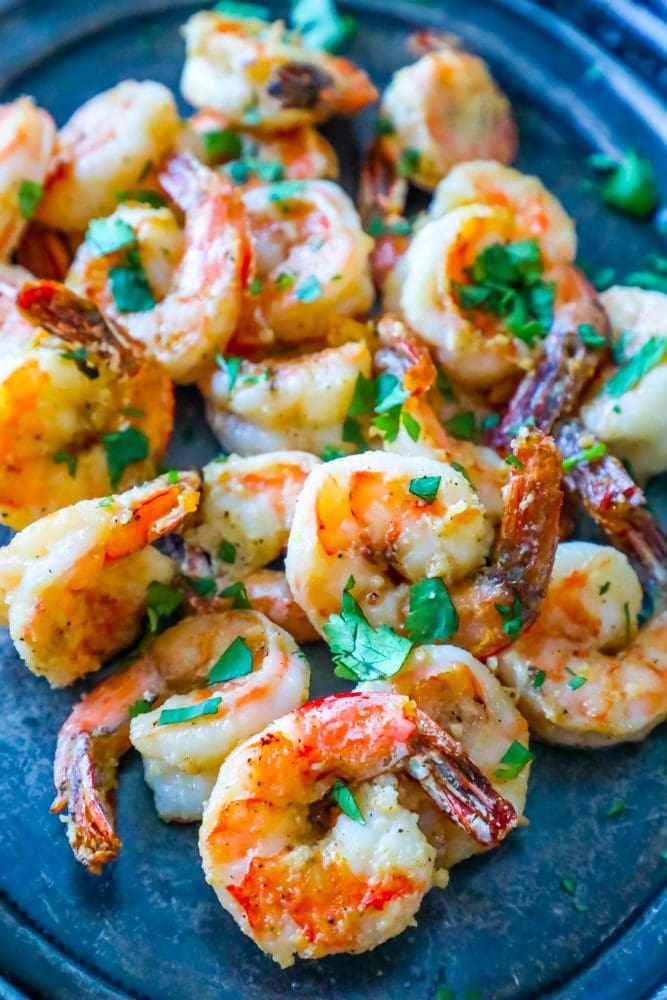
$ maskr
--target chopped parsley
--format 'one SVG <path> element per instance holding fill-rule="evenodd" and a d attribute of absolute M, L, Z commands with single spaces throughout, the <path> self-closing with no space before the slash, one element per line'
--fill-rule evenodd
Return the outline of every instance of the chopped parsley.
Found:
<path fill-rule="evenodd" d="M 70 477 L 75 478 L 78 462 L 78 457 L 60 448 L 53 456 L 53 461 L 58 464 L 65 463 Z"/>
<path fill-rule="evenodd" d="M 166 207 L 168 203 L 166 198 L 160 193 L 155 191 L 137 188 L 115 192 L 119 202 L 134 202 L 146 204 L 153 208 L 159 208 Z"/>
<path fill-rule="evenodd" d="M 465 270 L 472 282 L 465 284 L 454 283 L 453 287 L 464 311 L 480 309 L 504 319 L 507 329 L 530 347 L 534 346 L 537 339 L 545 337 L 549 330 L 553 317 L 554 283 L 542 281 L 543 261 L 537 240 L 522 240 L 506 244 L 495 243 L 482 250 L 471 267 Z"/>
<path fill-rule="evenodd" d="M 416 644 L 431 644 L 439 641 L 446 642 L 456 632 L 459 622 L 458 614 L 445 585 L 440 578 L 431 578 L 411 585 L 409 611 L 406 620 L 406 630 L 411 641 Z"/>
<path fill-rule="evenodd" d="M 450 463 L 451 467 L 461 475 L 468 483 L 474 490 L 474 485 L 467 471 L 464 466 L 457 462 L 454 461 Z"/>
<path fill-rule="evenodd" d="M 389 443 L 395 441 L 402 423 L 412 440 L 418 440 L 420 429 L 419 424 L 412 415 L 402 410 L 402 404 L 410 395 L 402 386 L 400 380 L 393 374 L 383 373 L 375 378 L 366 378 L 363 373 L 359 373 L 343 427 L 343 440 L 354 444 L 363 450 L 367 447 L 359 422 L 355 418 L 362 415 L 375 414 L 371 422 Z"/>
<path fill-rule="evenodd" d="M 515 597 L 512 605 L 496 604 L 494 605 L 500 616 L 503 622 L 503 630 L 512 641 L 518 637 L 523 627 L 523 614 L 520 599 Z"/>
<path fill-rule="evenodd" d="M 252 652 L 242 637 L 237 636 L 217 660 L 210 670 L 207 679 L 209 684 L 216 684 L 247 675 L 252 672 L 253 659 Z"/>
<path fill-rule="evenodd" d="M 605 443 L 599 442 L 588 448 L 582 450 L 574 455 L 565 458 L 562 462 L 562 467 L 564 471 L 568 471 L 577 465 L 583 463 L 591 462 L 601 458 L 608 452 Z"/>
<path fill-rule="evenodd" d="M 296 0 L 291 9 L 291 23 L 299 31 L 306 47 L 320 49 L 335 53 L 342 51 L 355 34 L 357 25 L 354 17 L 339 13 L 333 0 Z"/>
<path fill-rule="evenodd" d="M 265 182 L 273 182 L 283 180 L 285 171 L 283 165 L 279 160 L 265 160 L 258 157 L 248 156 L 242 159 L 236 159 L 226 164 L 223 170 L 235 184 L 245 184 L 253 173 L 259 179 Z"/>
<path fill-rule="evenodd" d="M 236 382 L 242 362 L 241 357 L 230 356 L 226 358 L 218 352 L 216 355 L 216 362 L 219 368 L 226 373 L 228 381 L 228 392 L 231 392 Z"/>
<path fill-rule="evenodd" d="M 605 594 L 609 591 L 611 585 L 611 581 L 607 581 L 599 587 L 599 595 L 601 596 Z"/>
<path fill-rule="evenodd" d="M 640 381 L 642 377 L 663 361 L 667 352 L 667 337 L 654 335 L 650 337 L 614 375 L 609 381 L 603 390 L 605 394 L 613 398 L 618 398 L 631 389 Z"/>
<path fill-rule="evenodd" d="M 604 336 L 599 334 L 593 324 L 589 323 L 585 323 L 578 326 L 577 331 L 580 339 L 584 345 L 597 349 L 604 348 L 608 342 Z"/>
<path fill-rule="evenodd" d="M 357 602 L 350 592 L 354 585 L 354 578 L 350 577 L 345 586 L 342 597 L 341 614 L 331 614 L 323 630 L 336 664 L 335 671 L 337 676 L 359 681 L 383 679 L 393 676 L 402 667 L 412 647 L 412 641 L 399 635 L 386 625 L 374 628 L 369 624 Z"/>
<path fill-rule="evenodd" d="M 534 689 L 538 689 L 542 687 L 546 679 L 546 674 L 545 670 L 541 669 L 537 669 L 534 674 L 531 683 L 531 685 Z"/>
<path fill-rule="evenodd" d="M 242 143 L 239 135 L 233 128 L 224 128 L 203 132 L 201 136 L 205 152 L 208 157 L 212 159 L 216 159 L 226 157 L 232 159 L 238 159 L 242 154 Z"/>
<path fill-rule="evenodd" d="M 22 219 L 27 220 L 32 219 L 44 193 L 44 186 L 40 183 L 27 179 L 21 179 L 18 191 L 18 199 L 19 211 Z"/>
<path fill-rule="evenodd" d="M 147 590 L 147 612 L 149 627 L 149 632 L 154 634 L 162 630 L 169 619 L 180 609 L 184 599 L 182 594 L 176 589 L 158 581 L 150 581 Z"/>
<path fill-rule="evenodd" d="M 123 415 L 130 417 L 135 417 L 139 418 L 147 416 L 144 410 L 136 407 L 129 406 L 127 407 L 121 407 L 119 411 Z"/>
<path fill-rule="evenodd" d="M 496 777 L 502 780 L 511 780 L 517 777 L 530 762 L 534 759 L 528 748 L 514 740 L 501 759 L 499 763 L 506 766 L 497 769 L 494 773 Z"/>
<path fill-rule="evenodd" d="M 347 784 L 340 779 L 337 779 L 331 789 L 330 792 L 331 797 L 344 814 L 360 825 L 365 825 L 365 819 L 352 792 L 349 788 Z"/>
<path fill-rule="evenodd" d="M 236 549 L 235 545 L 227 540 L 223 539 L 218 546 L 217 555 L 218 559 L 229 564 L 233 564 L 236 559 Z"/>
<path fill-rule="evenodd" d="M 281 272 L 275 279 L 275 286 L 278 291 L 284 291 L 290 289 L 293 285 L 295 280 L 293 276 L 285 272 Z"/>
<path fill-rule="evenodd" d="M 589 163 L 593 168 L 609 175 L 601 190 L 602 200 L 606 205 L 623 213 L 640 218 L 646 218 L 654 212 L 659 203 L 659 194 L 651 162 L 631 149 L 625 155 L 620 162 L 610 157 L 600 156 L 589 159 Z"/>
<path fill-rule="evenodd" d="M 497 426 L 500 422 L 500 414 L 496 413 L 491 413 L 482 418 L 480 425 L 480 429 L 483 431 L 491 429 Z"/>
<path fill-rule="evenodd" d="M 568 682 L 568 687 L 573 691 L 578 689 L 587 683 L 587 679 L 585 676 L 574 673 L 570 668 L 566 667 L 565 669 L 567 673 L 571 675 L 571 679 Z"/>
<path fill-rule="evenodd" d="M 401 150 L 396 162 L 396 167 L 398 175 L 402 177 L 410 177 L 419 171 L 421 160 L 421 155 L 418 149 L 408 147 Z"/>
<path fill-rule="evenodd" d="M 213 7 L 214 11 L 221 13 L 244 18 L 252 18 L 262 20 L 270 21 L 272 16 L 271 11 L 268 7 L 240 0 L 219 0 Z"/>
<path fill-rule="evenodd" d="M 441 365 L 437 362 L 435 363 L 436 375 L 436 387 L 445 401 L 452 402 L 456 402 L 456 396 L 450 381 Z"/>
<path fill-rule="evenodd" d="M 393 221 L 389 222 L 377 216 L 371 218 L 367 226 L 367 231 L 370 236 L 375 237 L 386 235 L 411 235 L 413 228 L 412 223 L 405 219 L 399 218 Z"/>
<path fill-rule="evenodd" d="M 625 602 L 624 605 L 625 636 L 626 643 L 628 643 L 631 637 L 632 633 L 632 624 L 629 606 L 629 602 Z"/>
<path fill-rule="evenodd" d="M 575 895 L 577 890 L 577 885 L 575 881 L 566 877 L 561 880 L 561 886 L 565 892 L 571 895 Z"/>
<path fill-rule="evenodd" d="M 626 806 L 625 802 L 621 800 L 617 800 L 609 807 L 605 814 L 605 818 L 614 818 L 621 814 L 625 810 Z"/>
<path fill-rule="evenodd" d="M 263 281 L 260 276 L 256 276 L 248 283 L 248 291 L 250 295 L 255 296 L 259 295 L 261 293 Z"/>
<path fill-rule="evenodd" d="M 310 275 L 295 289 L 295 298 L 305 303 L 309 303 L 319 298 L 322 294 L 322 287 L 319 281 L 314 275 Z"/>
<path fill-rule="evenodd" d="M 103 435 L 103 446 L 105 451 L 108 471 L 112 489 L 116 489 L 126 468 L 134 462 L 145 460 L 149 453 L 149 441 L 145 434 L 139 429 L 132 426 L 125 429 Z"/>
<path fill-rule="evenodd" d="M 97 506 L 100 508 L 107 508 L 112 506 L 113 502 L 113 496 L 108 496 L 99 501 Z"/>
<path fill-rule="evenodd" d="M 152 707 L 152 701 L 147 699 L 138 699 L 128 707 L 128 717 L 130 720 L 140 715 L 151 711 Z"/>
<path fill-rule="evenodd" d="M 332 445 L 326 445 L 323 450 L 320 457 L 323 462 L 327 462 L 332 461 L 347 455 L 347 452 Z"/>
<path fill-rule="evenodd" d="M 305 187 L 305 181 L 301 180 L 288 180 L 269 184 L 267 187 L 268 196 L 270 201 L 279 202 L 287 200 L 303 192 Z"/>
<path fill-rule="evenodd" d="M 124 313 L 135 313 L 149 311 L 155 307 L 156 303 L 148 278 L 142 263 L 138 247 L 134 246 L 126 251 L 123 264 L 109 269 L 109 279 L 114 302 L 119 312 Z"/>
<path fill-rule="evenodd" d="M 519 470 L 525 470 L 525 464 L 518 459 L 518 457 L 513 454 L 509 454 L 503 458 L 505 463 L 506 464 L 513 467 Z"/>
<path fill-rule="evenodd" d="M 95 256 L 103 256 L 125 248 L 131 247 L 136 244 L 136 235 L 131 225 L 121 218 L 103 218 L 92 220 L 88 226 L 85 239 L 91 252 Z"/>
<path fill-rule="evenodd" d="M 220 592 L 220 597 L 227 597 L 232 599 L 231 610 L 248 610 L 252 608 L 246 589 L 243 583 L 239 581 L 230 585 Z"/>
<path fill-rule="evenodd" d="M 217 588 L 215 579 L 209 576 L 190 578 L 189 581 L 193 589 L 198 595 L 211 598 L 215 596 Z"/>
<path fill-rule="evenodd" d="M 396 135 L 396 127 L 388 116 L 384 115 L 384 116 L 379 117 L 375 124 L 375 131 L 377 135 L 384 136 Z"/>
<path fill-rule="evenodd" d="M 433 503 L 436 498 L 441 482 L 441 476 L 429 476 L 411 479 L 408 489 L 410 493 L 422 499 L 429 505 Z"/>
<path fill-rule="evenodd" d="M 475 414 L 469 410 L 465 412 L 458 413 L 445 421 L 444 425 L 446 430 L 455 437 L 462 440 L 473 440 L 477 431 Z"/>
<path fill-rule="evenodd" d="M 183 722 L 193 720 L 200 717 L 217 714 L 219 706 L 222 700 L 222 696 L 217 696 L 209 698 L 197 705 L 187 706 L 171 709 L 163 709 L 158 718 L 158 725 L 165 725 Z"/>
<path fill-rule="evenodd" d="M 658 291 L 667 294 L 667 275 L 663 274 L 656 274 L 648 270 L 633 272 L 626 277 L 625 284 L 647 290 Z"/>

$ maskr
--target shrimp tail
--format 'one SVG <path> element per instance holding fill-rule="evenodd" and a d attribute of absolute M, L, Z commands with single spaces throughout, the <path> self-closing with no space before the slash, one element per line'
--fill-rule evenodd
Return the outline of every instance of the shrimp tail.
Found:
<path fill-rule="evenodd" d="M 91 733 L 82 732 L 74 737 L 59 738 L 54 771 L 56 777 L 58 794 L 51 807 L 51 813 L 59 813 L 67 806 L 67 814 L 64 819 L 69 843 L 77 860 L 93 874 L 99 874 L 106 863 L 115 859 L 122 845 L 115 832 L 114 806 L 115 768 L 103 767 L 103 776 L 94 761 L 94 742 Z"/>
<path fill-rule="evenodd" d="M 375 219 L 387 223 L 399 221 L 402 217 L 407 197 L 407 180 L 398 175 L 395 161 L 386 151 L 380 138 L 376 139 L 367 150 L 361 163 L 358 202 L 360 215 L 365 226 Z"/>
<path fill-rule="evenodd" d="M 620 461 L 611 454 L 607 453 L 594 462 L 578 461 L 565 472 L 564 479 L 566 490 L 602 529 L 616 547 L 626 554 L 636 571 L 645 591 L 667 593 L 667 539 L 648 508 L 643 491 Z M 588 448 L 596 442 L 577 418 L 560 422 L 556 429 L 556 441 L 564 459 L 572 458 L 581 453 L 583 441 Z"/>
<path fill-rule="evenodd" d="M 374 354 L 374 366 L 376 371 L 391 373 L 400 379 L 404 389 L 417 396 L 425 395 L 435 383 L 437 374 L 430 352 L 426 346 L 401 318 L 388 313 L 377 322 L 377 332 L 382 345 Z"/>
<path fill-rule="evenodd" d="M 405 766 L 406 771 L 453 822 L 485 847 L 497 846 L 517 823 L 517 815 L 513 805 L 499 794 L 485 775 L 468 756 L 461 745 L 424 713 L 417 710 L 417 735 L 413 741 L 414 749 Z"/>
<path fill-rule="evenodd" d="M 314 64 L 294 61 L 285 63 L 277 68 L 267 86 L 267 93 L 272 97 L 277 99 L 283 108 L 311 110 L 317 108 L 323 101 L 334 86 L 334 80 L 331 75 Z"/>
<path fill-rule="evenodd" d="M 576 303 L 570 303 L 558 313 L 544 344 L 543 357 L 535 369 L 524 377 L 517 389 L 502 420 L 486 434 L 486 443 L 495 448 L 506 448 L 517 428 L 531 419 L 540 430 L 549 435 L 558 420 L 574 410 L 585 388 L 608 358 L 611 341 L 611 329 L 606 313 L 593 288 L 582 279 L 582 293 Z M 581 326 L 591 326 L 597 336 L 605 338 L 606 346 L 588 344 L 583 341 L 579 331 Z"/>
<path fill-rule="evenodd" d="M 415 33 L 410 36 L 408 40 L 408 47 L 411 53 L 417 57 L 421 57 L 430 53 L 451 50 L 460 50 L 462 47 L 461 39 L 457 36 L 449 33 L 426 29 Z"/>
<path fill-rule="evenodd" d="M 79 296 L 59 282 L 46 280 L 35 282 L 26 282 L 19 291 L 16 300 L 17 308 L 26 320 L 34 326 L 39 326 L 68 343 L 85 348 L 117 370 L 131 375 L 138 370 L 143 356 L 143 348 L 121 326 L 104 316 L 93 302 Z M 89 378 L 97 378 L 97 371 L 89 359 L 84 358 L 77 361 Z"/>

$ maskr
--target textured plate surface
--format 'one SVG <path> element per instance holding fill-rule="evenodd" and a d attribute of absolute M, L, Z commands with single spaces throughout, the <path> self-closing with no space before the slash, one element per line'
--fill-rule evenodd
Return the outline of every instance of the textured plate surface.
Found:
<path fill-rule="evenodd" d="M 593 753 L 575 753 L 537 746 L 527 810 L 531 823 L 490 856 L 455 868 L 448 890 L 429 894 L 419 914 L 419 926 L 369 955 L 337 958 L 280 971 L 239 933 L 200 876 L 194 827 L 163 825 L 156 817 L 137 756 L 130 754 L 120 770 L 119 827 L 125 844 L 118 863 L 96 880 L 75 865 L 57 819 L 48 814 L 55 733 L 80 690 L 51 693 L 21 666 L 3 632 L 0 671 L 3 696 L 0 736 L 0 850 L 0 971 L 31 995 L 53 998 L 236 998 L 240 1000 L 292 997 L 303 1000 L 435 998 L 437 985 L 449 985 L 461 997 L 476 986 L 484 998 L 541 996 L 633 1000 L 655 993 L 667 970 L 665 827 L 665 726 L 642 744 Z M 583 185 L 585 155 L 594 148 L 613 153 L 633 144 L 649 154 L 663 179 L 667 174 L 667 114 L 653 92 L 573 29 L 520 1 L 458 0 L 423 8 L 374 1 L 350 6 L 361 22 L 352 54 L 382 83 L 407 57 L 404 39 L 421 22 L 454 31 L 488 59 L 518 111 L 522 139 L 519 166 L 537 172 L 579 220 L 582 261 L 616 266 L 620 276 L 636 267 L 648 251 L 665 251 L 655 230 L 601 210 L 596 193 Z M 126 77 L 155 77 L 176 89 L 182 56 L 178 26 L 195 5 L 154 0 L 104 0 L 86 5 L 72 1 L 19 3 L 0 3 L 0 84 L 4 99 L 28 91 L 62 121 L 86 98 Z M 217 450 L 204 425 L 198 399 L 182 392 L 171 462 L 186 465 L 205 460 Z M 335 124 L 330 135 L 356 159 L 368 127 L 369 116 L 352 126 Z M 321 650 L 315 650 L 313 692 L 318 695 L 333 689 L 331 670 Z M 577 882 L 576 899 L 589 908 L 579 913 L 560 885 L 564 877 Z M 626 810 L 613 820 L 604 815 L 616 800 L 625 800 Z M 658 503 L 666 491 L 651 491 Z"/>

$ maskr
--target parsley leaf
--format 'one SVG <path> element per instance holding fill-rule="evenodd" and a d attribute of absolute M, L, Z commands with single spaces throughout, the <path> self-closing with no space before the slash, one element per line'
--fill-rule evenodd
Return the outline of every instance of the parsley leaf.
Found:
<path fill-rule="evenodd" d="M 457 438 L 463 440 L 473 440 L 477 430 L 475 414 L 470 411 L 458 413 L 446 420 L 444 425 L 447 431 Z"/>
<path fill-rule="evenodd" d="M 78 457 L 60 448 L 53 456 L 53 461 L 58 464 L 62 463 L 66 463 L 70 477 L 75 478 L 78 462 Z"/>
<path fill-rule="evenodd" d="M 516 596 L 512 605 L 494 604 L 503 622 L 503 630 L 513 642 L 517 638 L 521 631 L 523 626 L 523 614 L 520 599 Z"/>
<path fill-rule="evenodd" d="M 396 169 L 399 176 L 404 177 L 408 177 L 418 172 L 420 167 L 421 155 L 418 149 L 408 147 L 401 150 L 396 162 Z"/>
<path fill-rule="evenodd" d="M 27 179 L 21 179 L 18 191 L 18 199 L 19 211 L 22 219 L 27 220 L 32 219 L 44 193 L 44 186 L 37 182 Z"/>
<path fill-rule="evenodd" d="M 156 302 L 148 278 L 142 263 L 138 248 L 135 246 L 126 251 L 124 265 L 109 268 L 109 279 L 113 298 L 118 311 L 124 313 L 132 313 L 145 312 L 155 308 Z"/>
<path fill-rule="evenodd" d="M 210 670 L 207 679 L 209 684 L 216 684 L 247 675 L 252 672 L 253 657 L 252 652 L 242 637 L 237 636 L 217 660 Z"/>
<path fill-rule="evenodd" d="M 295 280 L 293 276 L 285 272 L 281 272 L 275 279 L 275 286 L 278 291 L 285 291 L 289 289 L 293 286 Z"/>
<path fill-rule="evenodd" d="M 613 818 L 619 815 L 626 809 L 625 802 L 621 800 L 617 800 L 612 804 L 606 812 L 605 815 L 608 818 Z"/>
<path fill-rule="evenodd" d="M 525 469 L 524 463 L 519 460 L 518 457 L 513 454 L 509 454 L 504 457 L 504 463 L 519 470 Z"/>
<path fill-rule="evenodd" d="M 347 784 L 340 779 L 337 779 L 331 789 L 330 794 L 332 798 L 343 812 L 354 821 L 363 826 L 366 822 L 364 817 L 352 792 L 349 788 Z"/>
<path fill-rule="evenodd" d="M 613 398 L 618 398 L 635 386 L 642 377 L 663 361 L 667 352 L 667 337 L 655 335 L 649 338 L 642 346 L 615 374 L 609 381 L 604 390 L 605 394 Z"/>
<path fill-rule="evenodd" d="M 291 11 L 291 22 L 300 32 L 304 42 L 309 48 L 322 49 L 335 53 L 342 51 L 356 33 L 356 20 L 348 14 L 340 15 L 333 0 L 298 0 L 293 5 Z"/>
<path fill-rule="evenodd" d="M 228 392 L 231 392 L 236 382 L 242 362 L 241 357 L 230 356 L 226 358 L 219 353 L 216 353 L 216 362 L 219 368 L 227 374 L 228 384 Z"/>
<path fill-rule="evenodd" d="M 213 6 L 213 10 L 217 12 L 243 18 L 252 18 L 262 20 L 270 21 L 272 17 L 270 8 L 241 0 L 220 0 Z"/>
<path fill-rule="evenodd" d="M 464 466 L 457 462 L 454 461 L 450 463 L 451 467 L 461 475 L 468 483 L 474 489 L 474 484 L 471 479 Z"/>
<path fill-rule="evenodd" d="M 406 619 L 406 631 L 414 644 L 429 644 L 450 639 L 458 627 L 459 617 L 443 581 L 437 577 L 413 584 L 410 588 L 410 599 L 409 612 Z"/>
<path fill-rule="evenodd" d="M 223 128 L 204 132 L 201 136 L 205 151 L 207 156 L 212 159 L 227 157 L 231 159 L 238 159 L 242 154 L 242 143 L 239 135 L 233 128 Z"/>
<path fill-rule="evenodd" d="M 151 711 L 152 707 L 152 701 L 147 699 L 138 699 L 128 707 L 128 717 L 130 720 L 140 715 Z"/>
<path fill-rule="evenodd" d="M 575 466 L 582 463 L 594 461 L 604 456 L 607 451 L 606 445 L 600 441 L 598 443 L 562 460 L 562 467 L 564 471 L 568 471 Z"/>
<path fill-rule="evenodd" d="M 218 559 L 229 564 L 234 564 L 236 559 L 236 548 L 234 544 L 224 539 L 220 543 L 217 552 Z"/>
<path fill-rule="evenodd" d="M 323 462 L 329 462 L 346 456 L 347 452 L 330 444 L 324 447 L 320 457 Z"/>
<path fill-rule="evenodd" d="M 145 434 L 138 428 L 132 426 L 125 429 L 103 435 L 103 446 L 106 454 L 107 466 L 112 489 L 116 489 L 126 468 L 133 463 L 145 459 L 149 453 L 149 441 Z"/>
<path fill-rule="evenodd" d="M 195 592 L 199 595 L 211 598 L 215 596 L 217 588 L 215 579 L 210 576 L 199 577 L 189 578 L 189 582 Z"/>
<path fill-rule="evenodd" d="M 183 595 L 176 589 L 158 581 L 150 581 L 147 590 L 147 614 L 149 621 L 149 631 L 154 634 L 162 630 L 166 622 L 183 604 Z"/>
<path fill-rule="evenodd" d="M 497 769 L 494 773 L 496 777 L 502 780 L 511 780 L 515 778 L 522 772 L 526 765 L 534 759 L 528 748 L 514 740 L 508 749 L 501 759 L 499 763 L 506 767 Z"/>
<path fill-rule="evenodd" d="M 377 216 L 369 220 L 367 227 L 367 231 L 370 236 L 375 237 L 386 235 L 410 235 L 413 230 L 413 225 L 408 219 L 398 218 L 393 221 L 389 222 Z"/>
<path fill-rule="evenodd" d="M 585 345 L 596 349 L 605 347 L 607 343 L 606 338 L 598 333 L 595 327 L 590 323 L 585 323 L 578 326 L 577 331 L 580 339 Z"/>
<path fill-rule="evenodd" d="M 199 704 L 191 706 L 187 706 L 171 709 L 163 709 L 158 718 L 158 725 L 165 725 L 189 721 L 204 716 L 217 714 L 219 706 L 222 700 L 222 696 L 215 696 L 207 699 Z"/>
<path fill-rule="evenodd" d="M 232 598 L 231 610 L 247 610 L 252 608 L 246 589 L 243 583 L 239 581 L 230 585 L 220 592 L 220 597 L 228 597 Z"/>
<path fill-rule="evenodd" d="M 421 428 L 417 420 L 409 413 L 403 410 L 402 410 L 400 414 L 401 421 L 407 433 L 412 440 L 416 442 L 419 439 Z"/>
<path fill-rule="evenodd" d="M 393 631 L 389 626 L 383 625 L 376 629 L 369 624 L 357 602 L 350 592 L 354 584 L 354 578 L 350 577 L 343 591 L 340 615 L 332 614 L 324 628 L 324 633 L 336 664 L 335 673 L 339 676 L 360 681 L 382 679 L 392 676 L 401 668 L 412 648 L 412 642 Z"/>
<path fill-rule="evenodd" d="M 136 235 L 131 225 L 121 218 L 102 218 L 91 220 L 88 226 L 85 239 L 93 256 L 103 256 L 127 247 L 133 247 L 136 243 Z"/>
<path fill-rule="evenodd" d="M 638 155 L 635 150 L 629 150 L 621 162 L 614 165 L 610 176 L 602 189 L 602 199 L 605 204 L 626 214 L 645 219 L 654 212 L 659 203 L 659 195 L 653 169 L 649 160 Z"/>
<path fill-rule="evenodd" d="M 537 669 L 534 675 L 532 680 L 531 685 L 534 689 L 538 689 L 542 687 L 546 679 L 546 672 L 542 669 Z"/>
<path fill-rule="evenodd" d="M 408 488 L 409 492 L 423 500 L 429 505 L 433 503 L 436 498 L 441 482 L 441 476 L 432 476 L 416 478 L 411 480 Z"/>
<path fill-rule="evenodd" d="M 166 198 L 158 192 L 150 190 L 136 188 L 116 192 L 117 199 L 121 202 L 135 202 L 148 205 L 153 208 L 159 208 L 167 206 L 168 203 Z"/>
<path fill-rule="evenodd" d="M 297 287 L 294 294 L 296 298 L 305 303 L 309 303 L 319 298 L 322 294 L 322 287 L 318 279 L 314 275 L 310 275 Z"/>

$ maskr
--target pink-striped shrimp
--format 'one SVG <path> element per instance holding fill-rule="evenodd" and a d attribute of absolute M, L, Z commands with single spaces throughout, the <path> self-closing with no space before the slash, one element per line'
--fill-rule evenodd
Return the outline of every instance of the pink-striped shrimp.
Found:
<path fill-rule="evenodd" d="M 187 155 L 171 159 L 158 180 L 185 215 L 185 229 L 182 239 L 170 210 L 131 205 L 120 207 L 106 222 L 127 232 L 127 246 L 101 255 L 90 238 L 80 246 L 68 277 L 68 284 L 97 303 L 106 314 L 121 320 L 130 332 L 177 382 L 191 382 L 212 363 L 216 352 L 224 349 L 234 331 L 240 314 L 242 294 L 251 265 L 251 251 L 245 224 L 245 213 L 231 184 Z M 138 253 L 147 289 L 141 311 L 128 311 L 113 292 L 112 273 L 127 266 L 137 271 L 136 261 L 128 265 L 127 252 Z"/>
<path fill-rule="evenodd" d="M 59 732 L 54 768 L 57 795 L 51 811 L 67 810 L 67 834 L 76 858 L 96 875 L 121 849 L 115 826 L 113 795 L 118 760 L 133 744 L 143 756 L 146 779 L 154 792 L 157 810 L 163 818 L 187 821 L 198 818 L 217 776 L 219 766 L 233 747 L 306 699 L 310 666 L 290 636 L 256 611 L 229 611 L 192 616 L 163 632 L 130 667 L 105 679 L 76 705 Z"/>
<path fill-rule="evenodd" d="M 232 915 L 243 932 L 283 967 L 293 964 L 295 956 L 310 959 L 343 952 L 361 953 L 375 947 L 411 925 L 422 898 L 434 882 L 435 852 L 418 827 L 418 815 L 400 804 L 396 776 L 403 773 L 419 784 L 442 811 L 486 846 L 497 845 L 517 822 L 513 806 L 499 795 L 458 743 L 407 698 L 393 693 L 357 693 L 330 696 L 298 708 L 238 747 L 226 758 L 204 812 L 199 843 L 207 881 L 212 885 L 222 906 Z"/>
<path fill-rule="evenodd" d="M 150 545 L 153 540 L 178 528 L 198 504 L 198 476 L 183 473 L 172 483 L 173 477 L 161 477 L 117 495 L 95 500 L 85 500 L 50 514 L 24 528 L 0 553 L 0 593 L 3 597 L 2 624 L 8 624 L 10 635 L 21 658 L 33 673 L 45 677 L 53 687 L 65 686 L 87 673 L 98 670 L 104 661 L 131 644 L 139 633 L 146 612 L 148 587 L 151 582 L 170 583 L 175 571 L 173 562 Z"/>
<path fill-rule="evenodd" d="M 42 195 L 43 186 L 55 152 L 56 138 L 55 124 L 49 114 L 35 105 L 31 98 L 22 97 L 12 103 L 0 105 L 0 263 L 5 263 L 17 245 L 28 220 L 33 214 Z"/>

